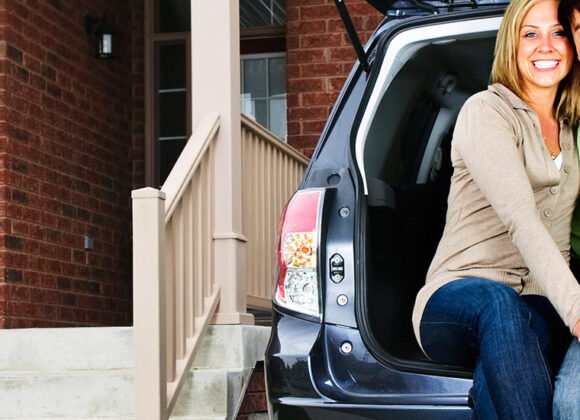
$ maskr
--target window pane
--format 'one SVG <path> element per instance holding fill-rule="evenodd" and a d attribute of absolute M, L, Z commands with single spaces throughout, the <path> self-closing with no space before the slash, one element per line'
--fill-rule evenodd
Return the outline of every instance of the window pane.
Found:
<path fill-rule="evenodd" d="M 155 0 L 155 26 L 154 31 L 158 33 L 175 32 L 186 32 L 190 30 L 190 0 Z"/>
<path fill-rule="evenodd" d="M 163 184 L 168 176 L 185 145 L 187 139 L 177 139 L 175 140 L 164 140 L 159 143 L 159 170 L 160 184 Z"/>
<path fill-rule="evenodd" d="M 184 89 L 186 86 L 186 65 L 185 60 L 186 54 L 185 50 L 186 48 L 184 43 L 179 44 L 172 44 L 160 45 L 158 49 L 159 81 L 159 90 L 174 89 Z"/>
<path fill-rule="evenodd" d="M 287 131 L 286 108 L 287 110 L 286 97 L 282 98 L 275 98 L 270 101 L 270 120 L 269 129 L 275 134 L 282 139 L 286 139 L 287 134 L 286 129 Z"/>
<path fill-rule="evenodd" d="M 186 135 L 186 92 L 182 91 L 183 92 L 167 92 L 159 94 L 159 138 L 176 136 L 185 137 Z"/>
<path fill-rule="evenodd" d="M 286 93 L 285 80 L 285 58 L 282 57 L 278 58 L 273 58 L 269 59 L 269 96 L 273 96 Z"/>
<path fill-rule="evenodd" d="M 249 94 L 242 94 L 241 97 L 241 112 L 245 114 L 253 116 L 255 115 L 255 111 L 254 102 Z"/>
<path fill-rule="evenodd" d="M 240 0 L 240 26 L 243 28 L 277 26 L 284 26 L 286 22 L 286 0 Z"/>
<path fill-rule="evenodd" d="M 158 183 L 162 185 L 178 157 L 188 138 L 187 125 L 187 100 L 188 96 L 187 85 L 186 44 L 182 41 L 177 41 L 173 43 L 155 43 L 156 58 L 155 81 L 156 90 L 155 103 L 155 129 L 158 154 L 157 157 Z"/>
<path fill-rule="evenodd" d="M 267 59 L 249 59 L 243 61 L 243 91 L 242 93 L 250 95 L 252 99 L 259 98 L 264 98 L 268 96 L 267 87 Z"/>
<path fill-rule="evenodd" d="M 253 101 L 254 114 L 253 114 L 257 122 L 258 122 L 265 127 L 269 127 L 268 122 L 268 100 L 263 99 L 261 100 L 257 100 Z"/>
<path fill-rule="evenodd" d="M 257 57 L 247 56 L 242 58 L 242 84 L 241 111 L 254 117 L 254 119 L 279 137 L 285 139 L 287 134 L 286 103 L 286 93 L 285 70 L 286 62 L 285 57 L 278 54 L 264 54 Z"/>

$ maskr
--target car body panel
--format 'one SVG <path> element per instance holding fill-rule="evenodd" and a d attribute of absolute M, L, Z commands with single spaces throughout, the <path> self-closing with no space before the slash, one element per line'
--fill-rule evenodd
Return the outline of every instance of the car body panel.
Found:
<path fill-rule="evenodd" d="M 470 379 L 449 378 L 402 372 L 387 368 L 376 360 L 366 349 L 356 329 L 320 324 L 274 311 L 275 324 L 266 355 L 266 374 L 269 403 L 275 418 L 320 418 L 319 411 L 334 410 L 350 415 L 361 415 L 365 418 L 389 418 L 404 413 L 411 416 L 420 413 L 436 416 L 445 414 L 454 416 L 446 418 L 469 418 L 468 393 L 471 383 Z M 346 341 L 352 345 L 352 352 L 346 354 L 339 349 Z M 302 414 L 298 417 L 290 417 L 294 412 Z"/>

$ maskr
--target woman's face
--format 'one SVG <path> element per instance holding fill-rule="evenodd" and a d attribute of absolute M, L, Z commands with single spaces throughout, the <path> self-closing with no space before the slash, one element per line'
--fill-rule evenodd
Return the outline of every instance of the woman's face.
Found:
<path fill-rule="evenodd" d="M 564 32 L 563 27 L 558 20 L 558 3 L 553 0 L 544 0 L 532 7 L 528 12 L 523 21 L 520 29 L 517 58 L 518 69 L 522 78 L 524 91 L 528 94 L 533 94 L 545 89 L 557 89 L 559 82 L 568 74 L 573 62 L 573 50 Z"/>

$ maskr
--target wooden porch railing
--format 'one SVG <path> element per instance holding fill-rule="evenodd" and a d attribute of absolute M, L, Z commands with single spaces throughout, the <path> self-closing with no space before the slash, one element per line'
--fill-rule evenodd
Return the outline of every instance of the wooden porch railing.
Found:
<path fill-rule="evenodd" d="M 275 260 L 274 254 L 276 237 L 282 209 L 296 188 L 303 175 L 308 159 L 258 124 L 242 114 L 242 136 L 243 234 L 248 239 L 246 251 L 247 255 L 246 272 L 247 305 L 254 308 L 271 309 L 272 283 Z"/>
<path fill-rule="evenodd" d="M 219 116 L 215 115 L 204 119 L 187 144 L 161 190 L 149 188 L 133 191 L 133 277 L 134 299 L 135 391 L 135 419 L 167 419 L 173 408 L 186 375 L 190 368 L 202 337 L 219 301 L 219 289 L 214 282 L 212 244 L 213 185 L 211 175 L 213 171 L 213 143 L 219 128 Z"/>
<path fill-rule="evenodd" d="M 167 419 L 172 411 L 184 380 L 192 364 L 202 337 L 219 303 L 220 292 L 213 275 L 213 248 L 214 178 L 214 144 L 220 125 L 219 115 L 215 115 L 204 119 L 188 142 L 161 190 L 146 188 L 133 191 L 133 277 L 134 299 L 135 391 L 135 419 Z M 259 308 L 270 308 L 275 241 L 281 210 L 300 180 L 308 160 L 249 118 L 242 116 L 242 158 L 243 234 L 248 239 L 246 253 L 247 305 Z"/>

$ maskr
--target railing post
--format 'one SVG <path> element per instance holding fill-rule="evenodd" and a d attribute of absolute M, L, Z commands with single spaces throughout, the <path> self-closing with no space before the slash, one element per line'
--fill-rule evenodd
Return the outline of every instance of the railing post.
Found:
<path fill-rule="evenodd" d="M 135 418 L 141 420 L 165 420 L 167 416 L 166 359 L 166 344 L 165 335 L 166 323 L 164 274 L 164 248 L 165 224 L 164 220 L 165 208 L 165 193 L 152 188 L 144 188 L 132 192 L 133 212 L 133 295 L 134 317 L 134 368 L 135 394 L 134 398 Z"/>
<path fill-rule="evenodd" d="M 202 117 L 209 112 L 219 112 L 221 123 L 216 141 L 213 182 L 215 210 L 213 231 L 214 259 L 213 275 L 221 290 L 220 303 L 213 323 L 229 324 L 253 323 L 253 316 L 246 312 L 246 291 L 245 264 L 246 240 L 242 233 L 242 192 L 240 95 L 239 16 L 239 0 L 191 0 L 191 33 L 192 89 L 192 127 L 195 131 Z"/>

